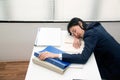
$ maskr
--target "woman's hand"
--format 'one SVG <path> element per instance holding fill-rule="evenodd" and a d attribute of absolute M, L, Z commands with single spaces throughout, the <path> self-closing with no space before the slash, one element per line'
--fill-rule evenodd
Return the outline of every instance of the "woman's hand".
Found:
<path fill-rule="evenodd" d="M 45 60 L 47 58 L 58 58 L 59 56 L 60 55 L 48 52 L 42 52 L 39 56 L 40 61 L 41 60 Z"/>
<path fill-rule="evenodd" d="M 74 38 L 73 47 L 77 49 L 80 48 L 81 44 L 81 40 L 75 37 Z"/>

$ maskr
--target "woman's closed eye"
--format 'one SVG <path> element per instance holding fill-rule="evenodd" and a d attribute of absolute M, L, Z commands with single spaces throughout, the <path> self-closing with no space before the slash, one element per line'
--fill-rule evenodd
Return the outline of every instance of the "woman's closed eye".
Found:
<path fill-rule="evenodd" d="M 72 35 L 75 35 L 76 31 L 74 28 L 71 32 Z"/>

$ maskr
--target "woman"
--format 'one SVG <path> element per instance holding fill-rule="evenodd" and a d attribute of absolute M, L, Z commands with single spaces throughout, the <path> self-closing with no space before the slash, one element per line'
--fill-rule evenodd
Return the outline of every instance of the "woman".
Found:
<path fill-rule="evenodd" d="M 76 39 L 83 39 L 85 43 L 85 46 L 82 52 L 82 54 L 59 54 L 61 55 L 50 53 L 44 53 L 39 56 L 40 59 L 43 60 L 44 60 L 49 57 L 54 58 L 62 58 L 63 61 L 71 62 L 72 63 L 85 64 L 93 52 L 94 52 L 95 57 L 97 62 L 100 73 L 102 78 L 109 80 L 120 80 L 120 44 L 107 32 L 99 22 L 91 22 L 90 24 L 86 24 L 84 21 L 79 18 L 73 18 L 69 23 L 67 29 L 70 34 L 70 35 L 74 36 L 75 40 L 76 43 L 76 40 L 78 44 L 78 40 Z"/>

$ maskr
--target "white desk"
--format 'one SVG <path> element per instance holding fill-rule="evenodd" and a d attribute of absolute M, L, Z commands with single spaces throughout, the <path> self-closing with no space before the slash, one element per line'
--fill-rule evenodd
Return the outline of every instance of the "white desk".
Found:
<path fill-rule="evenodd" d="M 92 54 L 88 61 L 84 66 L 82 69 L 78 68 L 68 68 L 63 75 L 57 73 L 49 70 L 43 67 L 37 65 L 32 62 L 32 59 L 34 55 L 33 54 L 32 52 L 32 54 L 28 68 L 26 75 L 26 76 L 25 80 L 69 80 L 76 79 L 91 80 L 101 80 L 101 79 L 98 69 L 94 55 L 95 54 Z M 35 51 L 41 50 L 45 48 L 46 47 L 35 47 L 33 48 L 33 52 Z M 62 32 L 63 37 L 66 33 L 66 31 L 62 31 Z"/>

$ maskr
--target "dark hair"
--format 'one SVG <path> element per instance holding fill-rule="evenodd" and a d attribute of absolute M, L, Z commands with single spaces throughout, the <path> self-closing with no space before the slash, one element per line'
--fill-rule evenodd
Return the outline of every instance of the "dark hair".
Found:
<path fill-rule="evenodd" d="M 69 34 L 71 35 L 70 28 L 73 26 L 79 25 L 81 29 L 82 28 L 84 30 L 86 30 L 85 26 L 86 28 L 87 24 L 81 19 L 76 17 L 74 18 L 72 18 L 68 24 L 67 29 Z M 83 27 L 80 26 L 79 21 L 82 22 Z"/>

